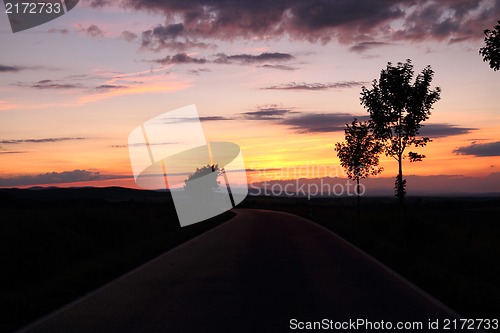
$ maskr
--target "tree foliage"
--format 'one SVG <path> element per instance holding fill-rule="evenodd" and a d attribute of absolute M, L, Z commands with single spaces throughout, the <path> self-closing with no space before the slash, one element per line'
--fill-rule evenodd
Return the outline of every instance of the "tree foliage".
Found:
<path fill-rule="evenodd" d="M 345 142 L 336 143 L 335 150 L 341 162 L 341 166 L 345 169 L 349 178 L 353 180 L 367 178 L 371 176 L 376 175 L 382 171 L 382 168 L 378 166 L 379 162 L 379 156 L 381 152 L 381 145 L 375 139 L 371 133 L 368 122 L 359 122 L 355 118 L 350 125 L 346 123 L 345 134 Z"/>
<path fill-rule="evenodd" d="M 485 38 L 484 37 L 485 47 L 480 48 L 479 52 L 482 56 L 484 62 L 489 62 L 489 66 L 495 71 L 500 69 L 500 19 L 492 31 L 488 29 L 484 30 Z"/>
<path fill-rule="evenodd" d="M 409 152 L 405 155 L 406 149 L 410 147 L 424 147 L 431 139 L 427 137 L 420 136 L 419 132 L 423 122 L 429 118 L 434 103 L 440 99 L 441 89 L 437 86 L 434 90 L 430 88 L 434 73 L 430 66 L 425 67 L 415 78 L 413 83 L 414 73 L 413 66 L 409 58 L 405 63 L 398 62 L 395 67 L 389 62 L 386 68 L 382 70 L 378 81 L 374 80 L 370 90 L 363 85 L 360 99 L 363 106 L 370 114 L 370 120 L 374 137 L 382 143 L 385 154 L 392 157 L 398 162 L 399 170 L 395 186 L 396 194 L 402 201 L 406 193 L 405 189 L 406 181 L 403 177 L 403 161 L 407 156 L 411 162 L 420 161 L 426 156 L 415 152 Z"/>
<path fill-rule="evenodd" d="M 199 197 L 208 196 L 219 188 L 220 184 L 218 177 L 220 176 L 221 172 L 217 164 L 212 165 L 208 164 L 200 168 L 196 168 L 196 171 L 188 176 L 188 177 L 185 181 L 184 190 L 192 196 Z"/>
<path fill-rule="evenodd" d="M 371 132 L 370 126 L 368 122 L 359 122 L 355 118 L 351 124 L 346 124 L 345 133 L 345 141 L 340 143 L 336 143 L 335 150 L 340 160 L 342 166 L 346 171 L 348 177 L 357 182 L 357 194 L 359 200 L 359 180 L 365 178 L 379 174 L 383 169 L 378 166 L 379 162 L 379 156 L 382 151 L 382 147 L 380 143 L 376 141 Z"/>

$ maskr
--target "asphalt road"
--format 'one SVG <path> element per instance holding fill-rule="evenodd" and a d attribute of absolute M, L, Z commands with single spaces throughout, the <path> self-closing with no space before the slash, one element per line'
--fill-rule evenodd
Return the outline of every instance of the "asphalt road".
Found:
<path fill-rule="evenodd" d="M 305 321 L 331 320 L 335 322 L 364 319 L 373 324 L 390 321 L 394 326 L 399 321 L 422 322 L 425 333 L 429 318 L 433 321 L 454 318 L 455 314 L 371 258 L 336 235 L 306 219 L 280 212 L 257 210 L 235 210 L 238 214 L 235 218 L 180 246 L 48 317 L 28 327 L 25 332 L 97 333 L 103 332 L 291 332 L 290 320 Z M 351 332 L 370 331 L 365 327 Z M 414 329 L 401 332 L 418 331 Z"/>

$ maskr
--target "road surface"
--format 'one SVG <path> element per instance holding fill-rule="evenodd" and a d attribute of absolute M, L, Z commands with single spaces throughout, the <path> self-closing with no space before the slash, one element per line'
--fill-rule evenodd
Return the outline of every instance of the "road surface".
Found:
<path fill-rule="evenodd" d="M 390 321 L 394 326 L 399 321 L 422 322 L 425 333 L 429 320 L 454 318 L 455 314 L 362 252 L 331 232 L 306 219 L 282 212 L 239 209 L 235 218 L 172 250 L 82 299 L 27 327 L 23 332 L 99 333 L 104 332 L 289 332 L 310 322 L 326 319 L 331 324 L 360 319 L 368 320 L 373 324 Z M 351 332 L 368 331 L 365 327 Z"/>

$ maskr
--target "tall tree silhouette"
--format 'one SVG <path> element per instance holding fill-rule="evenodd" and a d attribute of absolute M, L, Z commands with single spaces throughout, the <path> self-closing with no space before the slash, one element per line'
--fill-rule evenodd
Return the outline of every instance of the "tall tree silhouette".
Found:
<path fill-rule="evenodd" d="M 403 160 L 408 157 L 411 162 L 422 160 L 425 156 L 412 151 L 408 152 L 408 156 L 404 154 L 406 149 L 412 146 L 417 147 L 424 147 L 431 139 L 419 136 L 419 129 L 424 125 L 420 124 L 429 118 L 434 103 L 440 99 L 441 88 L 436 87 L 433 91 L 430 87 L 434 74 L 430 66 L 425 67 L 415 78 L 413 84 L 414 71 L 410 58 L 404 63 L 399 62 L 395 67 L 389 62 L 386 68 L 381 71 L 379 80 L 374 79 L 370 90 L 363 85 L 360 100 L 362 105 L 370 114 L 374 137 L 383 144 L 386 155 L 394 158 L 398 164 L 398 174 L 396 178 L 395 187 L 396 196 L 400 199 L 402 205 L 406 194 L 406 181 L 403 177 Z"/>
<path fill-rule="evenodd" d="M 480 48 L 479 52 L 483 57 L 483 62 L 489 62 L 489 66 L 495 71 L 500 69 L 500 19 L 492 31 L 488 29 L 484 30 L 485 38 L 484 37 L 485 47 Z"/>
<path fill-rule="evenodd" d="M 371 132 L 369 122 L 358 122 L 356 117 L 351 124 L 346 124 L 345 133 L 345 141 L 336 143 L 335 150 L 341 162 L 341 166 L 346 170 L 347 176 L 351 179 L 356 181 L 357 202 L 359 208 L 360 202 L 360 179 L 367 178 L 371 176 L 379 174 L 383 169 L 378 166 L 379 162 L 379 156 L 382 151 L 382 146 L 374 137 Z"/>

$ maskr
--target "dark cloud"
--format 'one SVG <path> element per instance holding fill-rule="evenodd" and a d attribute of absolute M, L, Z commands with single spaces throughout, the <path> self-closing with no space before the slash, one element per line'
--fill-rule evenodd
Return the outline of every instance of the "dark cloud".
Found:
<path fill-rule="evenodd" d="M 163 58 L 150 61 L 161 64 L 204 64 L 208 63 L 225 64 L 231 64 L 235 63 L 239 64 L 248 65 L 265 62 L 276 62 L 287 61 L 295 58 L 289 54 L 276 52 L 270 53 L 262 53 L 257 55 L 245 54 L 228 55 L 221 53 L 217 54 L 215 59 L 211 60 L 207 60 L 206 58 L 198 58 L 190 56 L 186 53 L 182 52 L 171 56 L 169 55 Z M 265 64 L 265 65 L 259 67 L 272 67 L 282 69 L 293 70 L 293 68 L 278 64 L 274 65 Z"/>
<path fill-rule="evenodd" d="M 0 73 L 5 72 L 18 72 L 25 68 L 17 66 L 12 66 L 0 65 Z"/>
<path fill-rule="evenodd" d="M 22 82 L 18 82 L 16 85 L 20 87 L 25 87 L 44 90 L 45 89 L 61 90 L 72 89 L 85 89 L 89 92 L 99 92 L 113 90 L 128 88 L 126 87 L 128 86 L 120 85 L 104 84 L 93 87 L 76 82 L 68 82 L 57 80 L 46 79 L 35 82 L 30 83 Z M 87 79 L 87 76 L 72 76 L 67 78 L 74 80 L 83 80 Z"/>
<path fill-rule="evenodd" d="M 482 38 L 482 32 L 485 28 L 493 26 L 500 15 L 500 2 L 488 0 L 424 0 L 420 1 L 408 0 L 360 0 L 356 1 L 338 0 L 321 0 L 315 1 L 293 0 L 277 0 L 273 1 L 255 0 L 162 0 L 122 0 L 123 6 L 135 9 L 163 13 L 166 17 L 166 23 L 145 32 L 144 41 L 148 48 L 169 47 L 174 45 L 172 41 L 185 42 L 208 38 L 223 40 L 232 40 L 236 38 L 254 38 L 267 39 L 288 36 L 292 39 L 326 42 L 333 40 L 353 44 L 353 50 L 358 52 L 377 45 L 368 43 L 374 40 L 382 41 L 392 41 L 398 39 L 417 41 L 427 39 L 454 41 L 473 39 L 478 40 Z M 93 0 L 95 6 L 101 6 L 104 0 Z"/>
<path fill-rule="evenodd" d="M 191 63 L 200 64 L 204 64 L 208 61 L 204 58 L 198 58 L 192 57 L 188 55 L 185 53 L 179 53 L 172 56 L 166 56 L 165 58 L 154 60 L 152 61 L 154 62 L 165 65 L 166 64 L 187 64 Z"/>
<path fill-rule="evenodd" d="M 104 32 L 96 25 L 93 24 L 86 29 L 85 28 L 86 33 L 91 37 L 102 37 L 104 36 Z"/>
<path fill-rule="evenodd" d="M 422 136 L 433 138 L 445 137 L 457 135 L 467 134 L 478 129 L 474 128 L 459 127 L 452 124 L 426 124 L 419 131 Z"/>
<path fill-rule="evenodd" d="M 297 68 L 285 65 L 278 64 L 274 65 L 268 64 L 266 64 L 259 67 L 265 68 L 276 69 L 289 71 L 293 71 L 299 69 Z"/>
<path fill-rule="evenodd" d="M 159 25 L 152 29 L 144 31 L 141 36 L 142 42 L 142 47 L 150 49 L 159 50 L 167 47 L 167 45 L 178 37 L 181 33 L 184 28 L 182 23 L 178 24 L 174 24 L 163 26 L 164 25 Z"/>
<path fill-rule="evenodd" d="M 0 73 L 5 72 L 5 73 L 10 72 L 18 72 L 26 70 L 41 70 L 56 71 L 60 70 L 59 68 L 50 66 L 25 66 L 11 65 L 13 66 L 5 65 L 1 65 L 0 63 Z"/>
<path fill-rule="evenodd" d="M 470 145 L 457 148 L 453 152 L 458 155 L 472 155 L 480 157 L 493 156 L 500 156 L 500 141 L 495 142 L 481 144 L 478 144 L 474 142 Z"/>
<path fill-rule="evenodd" d="M 158 25 L 152 29 L 143 31 L 141 35 L 141 48 L 157 52 L 164 49 L 169 49 L 175 51 L 182 51 L 191 48 L 198 48 L 205 49 L 214 47 L 214 44 L 208 44 L 203 42 L 199 42 L 195 39 L 183 36 L 184 28 L 184 23 L 175 23 L 177 24 Z"/>
<path fill-rule="evenodd" d="M 176 38 L 181 34 L 184 29 L 184 25 L 182 23 L 179 23 L 175 24 L 170 24 L 165 26 L 161 25 L 156 26 L 155 28 L 151 30 L 151 34 L 152 36 L 161 40 L 175 39 Z"/>
<path fill-rule="evenodd" d="M 121 39 L 122 38 L 129 42 L 132 42 L 137 39 L 138 35 L 134 33 L 129 31 L 123 31 L 121 35 Z"/>
<path fill-rule="evenodd" d="M 113 85 L 103 84 L 105 85 L 100 85 L 96 87 L 95 88 L 96 91 L 107 91 L 114 90 L 123 89 L 127 88 L 127 86 L 119 85 Z"/>
<path fill-rule="evenodd" d="M 233 118 L 226 117 L 222 116 L 203 116 L 198 118 L 202 121 L 220 121 L 233 120 Z"/>
<path fill-rule="evenodd" d="M 369 121 L 369 115 L 362 116 L 345 113 L 308 113 L 302 112 L 298 115 L 284 119 L 279 123 L 287 125 L 300 132 L 328 132 L 343 131 L 346 123 L 351 123 L 354 118 L 356 118 L 360 121 Z M 445 137 L 470 133 L 475 128 L 465 128 L 450 124 L 429 124 L 421 128 L 420 133 L 423 136 L 434 138 Z"/>
<path fill-rule="evenodd" d="M 382 42 L 369 41 L 367 42 L 360 42 L 355 44 L 348 49 L 353 52 L 361 53 L 365 52 L 374 48 L 390 45 L 392 45 L 393 44 Z"/>
<path fill-rule="evenodd" d="M 25 176 L 18 176 L 6 178 L 0 178 L 0 187 L 17 186 L 38 185 L 45 184 L 68 183 L 87 181 L 93 181 L 117 178 L 122 178 L 121 176 L 103 175 L 101 173 L 87 170 L 72 170 L 74 171 L 55 172 Z"/>
<path fill-rule="evenodd" d="M 38 89 L 53 89 L 57 90 L 70 89 L 80 89 L 84 87 L 82 84 L 76 83 L 68 83 L 62 82 L 55 80 L 45 79 L 47 80 L 42 80 L 32 83 L 17 83 L 17 86 L 24 87 L 28 87 Z"/>
<path fill-rule="evenodd" d="M 213 62 L 220 63 L 227 63 L 236 62 L 249 64 L 254 63 L 270 62 L 274 62 L 289 61 L 295 58 L 291 55 L 286 53 L 272 52 L 274 53 L 266 52 L 267 53 L 262 53 L 258 55 L 245 54 L 227 55 L 223 53 L 218 54 L 217 59 Z"/>
<path fill-rule="evenodd" d="M 252 120 L 279 120 L 291 114 L 295 114 L 296 112 L 289 109 L 281 108 L 274 105 L 270 105 L 272 106 L 267 106 L 261 107 L 256 111 L 247 112 L 241 113 L 245 119 Z"/>
<path fill-rule="evenodd" d="M 473 39 L 478 39 L 483 38 L 483 31 L 489 24 L 488 22 L 499 16 L 500 12 L 500 1 L 493 3 L 486 0 L 444 0 L 439 2 L 427 1 L 422 1 L 411 6 L 411 11 L 406 15 L 404 27 L 396 31 L 392 36 L 396 39 L 400 39 L 418 41 L 429 39 L 442 40 L 452 43 Z"/>
<path fill-rule="evenodd" d="M 352 81 L 339 81 L 341 82 L 327 83 L 298 83 L 294 82 L 262 88 L 262 89 L 267 90 L 317 90 L 338 89 L 347 88 L 360 87 L 368 82 Z"/>
<path fill-rule="evenodd" d="M 330 132 L 343 131 L 347 123 L 351 123 L 355 117 L 360 121 L 365 121 L 369 119 L 369 116 L 357 116 L 352 114 L 344 113 L 300 113 L 299 115 L 282 120 L 280 123 L 287 125 L 293 129 L 303 133 L 324 132 Z"/>
<path fill-rule="evenodd" d="M 63 137 L 61 138 L 52 138 L 32 139 L 16 139 L 4 140 L 0 140 L 0 144 L 14 144 L 33 143 L 51 143 L 65 141 L 81 140 L 85 140 L 87 138 L 77 137 Z"/>

